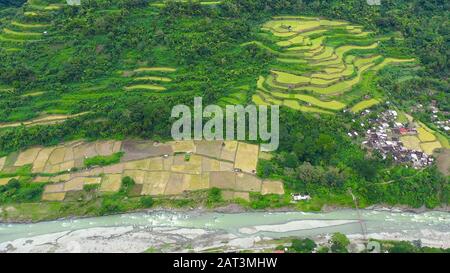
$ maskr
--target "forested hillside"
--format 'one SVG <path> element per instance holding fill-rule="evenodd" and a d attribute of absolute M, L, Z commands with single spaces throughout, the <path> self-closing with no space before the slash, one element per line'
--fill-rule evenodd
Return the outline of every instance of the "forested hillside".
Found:
<path fill-rule="evenodd" d="M 22 5 L 27 1 L 25 0 L 2 0 L 0 3 L 0 7 L 18 7 Z"/>
<path fill-rule="evenodd" d="M 357 125 L 365 121 L 357 113 L 371 106 L 375 114 L 383 111 L 389 104 L 423 122 L 434 130 L 442 143 L 448 143 L 448 132 L 433 124 L 430 113 L 411 110 L 419 102 L 440 109 L 439 118 L 449 119 L 449 1 L 386 0 L 379 6 L 372 6 L 361 0 L 304 1 L 292 0 L 236 0 L 188 2 L 132 0 L 83 0 L 81 6 L 68 6 L 63 0 L 30 0 L 21 6 L 15 7 L 20 1 L 1 1 L 8 9 L 0 10 L 0 151 L 2 155 L 35 145 L 54 145 L 63 141 L 78 139 L 120 139 L 135 137 L 159 140 L 169 139 L 173 120 L 169 118 L 172 106 L 182 103 L 192 105 L 194 96 L 202 96 L 205 104 L 249 104 L 255 102 L 255 95 L 261 94 L 264 104 L 286 99 L 282 93 L 292 90 L 288 76 L 284 85 L 268 81 L 261 85 L 261 77 L 269 79 L 277 71 L 295 71 L 296 78 L 321 72 L 314 68 L 314 57 L 306 64 L 288 52 L 317 54 L 329 52 L 330 56 L 321 55 L 324 61 L 333 61 L 332 52 L 343 66 L 353 62 L 354 69 L 341 77 L 327 78 L 322 86 L 309 86 L 295 104 L 283 103 L 281 114 L 281 146 L 272 159 L 262 161 L 257 172 L 262 177 L 281 178 L 292 191 L 306 192 L 317 197 L 310 207 L 316 209 L 327 203 L 353 205 L 349 189 L 359 197 L 362 205 L 382 203 L 435 207 L 450 202 L 450 188 L 447 177 L 437 170 L 436 164 L 419 170 L 399 164 L 368 151 L 348 135 L 349 130 L 366 131 Z M 286 41 L 277 36 L 283 29 L 271 32 L 263 29 L 278 16 L 301 16 L 310 23 L 322 18 L 326 24 L 321 33 L 310 33 L 307 44 L 286 45 Z M 346 84 L 345 94 L 321 91 L 338 82 Z M 333 28 L 337 22 L 344 22 L 349 28 Z M 351 46 L 340 55 L 338 47 Z M 315 40 L 320 48 L 312 48 Z M 400 63 L 391 60 L 408 60 Z"/>

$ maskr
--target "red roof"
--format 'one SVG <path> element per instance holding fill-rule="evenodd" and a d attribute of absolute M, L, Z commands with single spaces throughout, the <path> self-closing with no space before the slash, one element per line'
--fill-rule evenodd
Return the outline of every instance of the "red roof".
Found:
<path fill-rule="evenodd" d="M 401 128 L 399 129 L 401 134 L 406 134 L 408 131 L 409 130 L 405 128 Z"/>

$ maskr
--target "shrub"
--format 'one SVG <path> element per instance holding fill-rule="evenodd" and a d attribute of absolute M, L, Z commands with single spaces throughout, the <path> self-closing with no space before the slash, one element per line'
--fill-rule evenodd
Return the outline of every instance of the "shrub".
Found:
<path fill-rule="evenodd" d="M 211 206 L 211 205 L 222 202 L 223 201 L 222 197 L 222 193 L 220 189 L 216 188 L 212 188 L 208 191 L 207 204 Z"/>
<path fill-rule="evenodd" d="M 98 184 L 88 184 L 83 186 L 83 190 L 87 192 L 94 191 L 99 188 L 100 185 Z"/>
<path fill-rule="evenodd" d="M 89 168 L 89 167 L 96 166 L 103 166 L 119 163 L 122 156 L 123 156 L 123 152 L 119 152 L 108 156 L 95 156 L 84 160 L 84 165 Z"/>
<path fill-rule="evenodd" d="M 127 176 L 127 177 L 122 178 L 121 188 L 120 189 L 119 193 L 124 194 L 128 194 L 135 184 L 135 182 L 132 178 Z"/>
<path fill-rule="evenodd" d="M 148 196 L 144 196 L 146 197 L 141 197 L 140 199 L 140 203 L 143 208 L 149 208 L 153 206 L 154 202 L 153 198 Z"/>
<path fill-rule="evenodd" d="M 44 184 L 34 183 L 21 182 L 15 178 L 11 178 L 6 185 L 0 186 L 0 203 L 23 202 L 32 202 L 39 201 L 43 191 Z"/>
<path fill-rule="evenodd" d="M 117 213 L 122 211 L 122 209 L 119 203 L 121 202 L 117 198 L 111 197 L 105 197 L 102 201 L 100 211 L 99 209 L 99 214 L 102 215 L 112 214 Z"/>

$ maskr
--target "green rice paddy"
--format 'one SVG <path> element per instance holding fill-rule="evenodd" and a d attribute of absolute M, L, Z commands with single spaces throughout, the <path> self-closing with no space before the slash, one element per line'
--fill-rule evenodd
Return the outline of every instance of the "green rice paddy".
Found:
<path fill-rule="evenodd" d="M 162 85 L 172 82 L 171 78 L 167 76 L 161 76 L 158 74 L 162 74 L 166 75 L 175 72 L 176 70 L 175 68 L 167 67 L 139 67 L 125 74 L 129 74 L 133 81 L 128 85 L 124 87 L 124 90 L 129 91 L 139 90 L 144 91 L 164 91 L 168 88 Z"/>
<path fill-rule="evenodd" d="M 359 102 L 351 108 L 351 111 L 355 113 L 361 112 L 362 111 L 375 105 L 380 103 L 380 101 L 376 99 L 367 99 L 369 100 L 364 100 Z"/>
<path fill-rule="evenodd" d="M 254 41 L 243 44 L 243 46 L 253 44 L 277 56 L 276 68 L 271 69 L 271 73 L 265 77 L 260 77 L 257 84 L 258 93 L 251 98 L 255 104 L 278 104 L 302 111 L 331 114 L 346 108 L 348 103 L 354 105 L 351 112 L 358 112 L 379 103 L 379 99 L 361 100 L 352 90 L 363 80 L 363 76 L 370 71 L 376 72 L 388 65 L 399 64 L 405 62 L 414 62 L 414 59 L 400 59 L 382 56 L 379 51 L 380 43 L 390 37 L 386 36 L 376 37 L 374 33 L 363 30 L 361 26 L 351 25 L 347 22 L 302 16 L 280 16 L 262 25 L 262 31 L 267 35 L 271 35 L 274 44 L 268 44 L 258 41 Z"/>

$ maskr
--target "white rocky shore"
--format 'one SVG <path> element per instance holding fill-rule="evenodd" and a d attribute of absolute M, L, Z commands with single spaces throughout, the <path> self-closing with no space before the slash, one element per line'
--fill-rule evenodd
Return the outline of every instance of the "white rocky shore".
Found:
<path fill-rule="evenodd" d="M 73 252 L 92 253 L 117 252 L 136 253 L 143 252 L 147 250 L 161 252 L 198 252 L 221 248 L 230 251 L 244 249 L 256 249 L 261 248 L 254 244 L 266 238 L 262 238 L 258 236 L 250 236 L 242 238 L 232 234 L 216 231 L 210 231 L 203 229 L 173 228 L 147 228 L 141 227 L 128 226 L 124 227 L 94 228 L 73 231 L 61 232 L 14 240 L 9 242 L 0 243 L 0 252 L 17 253 L 36 253 L 49 252 L 60 253 Z"/>
<path fill-rule="evenodd" d="M 47 252 L 56 253 L 77 252 L 89 253 L 118 252 L 135 253 L 147 251 L 164 252 L 184 252 L 231 251 L 247 250 L 257 251 L 272 250 L 276 246 L 270 237 L 258 235 L 252 231 L 259 230 L 271 230 L 277 232 L 291 231 L 294 226 L 298 229 L 306 229 L 311 228 L 311 223 L 306 222 L 302 224 L 300 220 L 287 226 L 286 224 L 261 227 L 248 228 L 238 235 L 225 231 L 194 228 L 177 228 L 161 227 L 155 228 L 136 226 L 93 228 L 47 234 L 0 243 L 0 253 L 38 253 Z M 359 250 L 364 248 L 363 242 L 365 238 L 369 238 L 387 240 L 416 240 L 417 238 L 401 232 L 387 233 L 369 233 L 365 237 L 360 234 L 348 235 L 352 242 L 352 249 Z M 426 229 L 421 231 L 421 241 L 424 246 L 450 248 L 450 232 L 438 232 Z M 322 243 L 330 239 L 330 234 L 318 236 L 313 236 L 315 240 Z M 330 224 L 319 221 L 314 221 L 314 226 L 321 227 Z M 244 237 L 242 233 L 247 233 Z"/>

